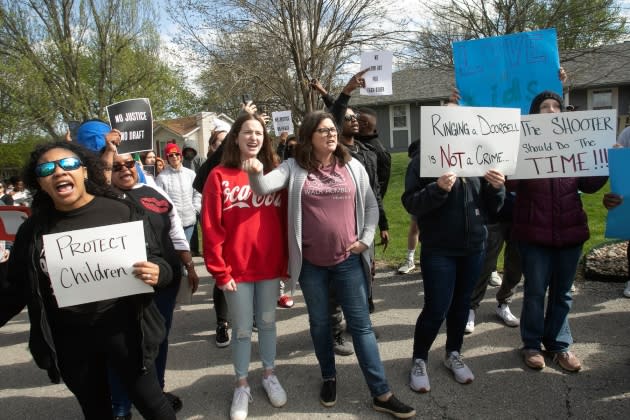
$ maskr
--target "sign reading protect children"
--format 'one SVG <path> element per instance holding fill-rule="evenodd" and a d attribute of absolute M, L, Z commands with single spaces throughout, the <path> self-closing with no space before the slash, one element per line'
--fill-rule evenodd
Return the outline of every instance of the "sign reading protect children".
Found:
<path fill-rule="evenodd" d="M 64 232 L 43 236 L 46 265 L 55 297 L 60 308 L 130 295 L 153 292 L 153 288 L 132 275 L 133 264 L 147 259 L 145 246 L 143 225 L 141 221 L 132 222 Z"/>
<path fill-rule="evenodd" d="M 421 107 L 421 118 L 420 177 L 438 177 L 447 172 L 453 172 L 459 176 L 482 176 L 490 169 L 496 169 L 507 175 L 514 173 L 517 160 L 517 154 L 520 135 L 520 109 L 499 108 L 443 107 Z"/>

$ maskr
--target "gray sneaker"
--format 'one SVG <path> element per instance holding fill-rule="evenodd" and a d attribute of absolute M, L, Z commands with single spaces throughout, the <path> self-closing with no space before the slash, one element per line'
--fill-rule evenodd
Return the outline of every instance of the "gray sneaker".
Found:
<path fill-rule="evenodd" d="M 343 333 L 340 333 L 334 337 L 334 351 L 337 355 L 344 356 L 348 356 L 354 354 L 353 346 L 344 339 Z"/>
<path fill-rule="evenodd" d="M 409 261 L 407 261 L 398 268 L 398 273 L 401 274 L 407 274 L 411 272 L 411 271 L 415 269 L 415 265 L 413 260 Z"/>
<path fill-rule="evenodd" d="M 430 392 L 430 385 L 428 376 L 427 371 L 426 363 L 423 359 L 415 359 L 410 373 L 410 388 L 414 391 L 422 393 Z"/>
<path fill-rule="evenodd" d="M 444 361 L 444 365 L 453 372 L 456 381 L 462 384 L 468 384 L 472 383 L 474 379 L 474 375 L 465 363 L 463 362 L 462 357 L 456 350 L 452 352 L 448 353 Z"/>

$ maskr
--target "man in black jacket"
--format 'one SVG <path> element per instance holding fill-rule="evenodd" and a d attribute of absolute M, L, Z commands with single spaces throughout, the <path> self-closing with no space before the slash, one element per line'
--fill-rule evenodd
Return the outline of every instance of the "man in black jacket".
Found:
<path fill-rule="evenodd" d="M 384 199 L 388 187 L 391 170 L 391 155 L 385 148 L 380 141 L 378 137 L 377 126 L 377 119 L 376 112 L 370 108 L 363 107 L 358 110 L 357 117 L 359 128 L 359 132 L 356 139 L 365 144 L 372 146 L 375 151 L 377 158 L 377 171 L 381 196 Z"/>

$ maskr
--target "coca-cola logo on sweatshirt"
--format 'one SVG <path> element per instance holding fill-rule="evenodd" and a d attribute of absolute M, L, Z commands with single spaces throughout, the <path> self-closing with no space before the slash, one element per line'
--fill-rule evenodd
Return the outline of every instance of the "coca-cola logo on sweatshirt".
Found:
<path fill-rule="evenodd" d="M 222 183 L 224 198 L 224 210 L 228 210 L 234 207 L 243 208 L 254 208 L 274 206 L 279 208 L 281 205 L 281 196 L 280 192 L 276 192 L 267 195 L 261 196 L 252 191 L 249 185 L 238 185 L 231 187 L 229 181 L 225 179 Z"/>

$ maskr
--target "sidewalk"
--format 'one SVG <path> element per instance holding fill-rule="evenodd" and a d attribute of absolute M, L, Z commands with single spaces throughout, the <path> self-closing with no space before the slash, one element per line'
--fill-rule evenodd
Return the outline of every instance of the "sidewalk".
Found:
<path fill-rule="evenodd" d="M 570 319 L 575 343 L 573 349 L 584 365 L 579 374 L 565 374 L 547 358 L 547 368 L 538 373 L 525 367 L 518 351 L 520 344 L 519 329 L 504 327 L 494 314 L 496 288 L 490 288 L 477 314 L 477 325 L 474 333 L 466 337 L 462 353 L 476 376 L 475 383 L 466 386 L 457 384 L 442 364 L 445 336 L 442 331 L 431 350 L 428 371 L 431 382 L 431 392 L 426 394 L 413 393 L 407 386 L 415 322 L 422 305 L 422 283 L 418 272 L 403 276 L 381 271 L 373 294 L 377 309 L 372 318 L 378 335 L 381 354 L 392 390 L 401 400 L 415 407 L 419 418 L 451 419 L 618 418 L 630 418 L 630 299 L 622 298 L 623 283 L 578 282 Z M 320 375 L 308 330 L 308 319 L 302 297 L 298 290 L 293 309 L 278 309 L 277 374 L 290 399 L 284 408 L 275 409 L 268 403 L 260 382 L 262 370 L 257 354 L 257 344 L 253 346 L 250 383 L 254 400 L 249 410 L 251 420 L 272 417 L 280 419 L 385 419 L 393 417 L 372 411 L 370 398 L 355 356 L 337 357 L 338 383 L 337 405 L 327 409 L 319 404 Z M 233 369 L 231 363 L 230 347 L 219 349 L 214 344 L 215 326 L 210 279 L 199 258 L 195 258 L 202 285 L 193 298 L 193 303 L 176 310 L 170 338 L 170 352 L 166 379 L 167 389 L 183 398 L 184 407 L 177 416 L 181 419 L 228 419 L 233 388 Z M 25 311 L 0 330 L 0 419 L 82 419 L 78 404 L 64 385 L 51 385 L 45 372 L 37 368 L 27 350 L 28 334 L 28 315 Z M 521 312 L 522 292 L 520 285 L 511 308 L 516 316 Z"/>

